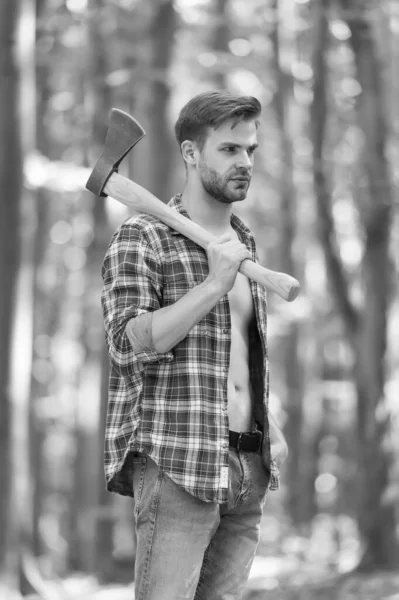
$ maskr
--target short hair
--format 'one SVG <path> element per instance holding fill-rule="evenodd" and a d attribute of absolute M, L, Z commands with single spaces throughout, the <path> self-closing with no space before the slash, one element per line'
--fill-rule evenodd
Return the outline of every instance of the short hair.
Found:
<path fill-rule="evenodd" d="M 242 120 L 255 120 L 258 127 L 258 118 L 261 112 L 261 106 L 257 98 L 250 96 L 240 96 L 224 91 L 208 91 L 195 96 L 182 108 L 175 125 L 175 134 L 180 148 L 183 141 L 188 140 L 196 142 L 201 150 L 204 146 L 209 127 L 216 129 L 221 124 L 229 120 L 233 120 L 233 128 Z"/>

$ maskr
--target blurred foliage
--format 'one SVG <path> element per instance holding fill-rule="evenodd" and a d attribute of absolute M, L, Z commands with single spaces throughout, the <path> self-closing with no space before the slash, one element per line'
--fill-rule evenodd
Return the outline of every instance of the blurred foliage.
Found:
<path fill-rule="evenodd" d="M 379 95 L 374 88 L 363 89 L 358 77 L 361 57 L 352 44 L 356 19 L 373 26 L 363 34 L 372 36 L 382 69 L 384 115 L 388 125 L 380 153 L 387 161 L 391 205 L 386 263 L 389 273 L 386 314 L 386 350 L 378 357 L 385 370 L 381 398 L 371 411 L 373 424 L 384 424 L 384 433 L 377 438 L 378 454 L 389 475 L 385 486 L 376 485 L 379 505 L 394 508 L 398 528 L 399 490 L 399 304 L 398 297 L 399 79 L 399 9 L 393 0 L 374 2 L 301 0 L 153 0 L 20 0 L 20 41 L 26 95 L 21 99 L 21 130 L 32 137 L 23 139 L 24 194 L 21 203 L 22 251 L 21 270 L 30 269 L 32 279 L 21 279 L 15 308 L 19 322 L 31 324 L 14 343 L 11 401 L 14 405 L 13 432 L 25 426 L 29 444 L 11 443 L 26 467 L 13 476 L 20 480 L 26 511 L 27 556 L 35 559 L 24 563 L 25 588 L 32 593 L 41 583 L 78 572 L 94 574 L 99 582 L 131 581 L 135 549 L 131 501 L 104 493 L 101 461 L 106 400 L 106 362 L 100 304 L 101 262 L 113 230 L 130 213 L 113 199 L 96 199 L 82 189 L 104 141 L 109 110 L 114 106 L 132 113 L 146 129 L 147 136 L 122 163 L 121 171 L 166 201 L 184 184 L 184 171 L 172 128 L 180 107 L 194 94 L 215 87 L 257 96 L 263 105 L 259 151 L 250 195 L 237 212 L 255 232 L 261 263 L 277 270 L 288 270 L 301 281 L 302 294 L 291 306 L 270 294 L 268 331 L 271 365 L 271 407 L 287 433 L 292 451 L 280 492 L 267 500 L 258 557 L 251 579 L 251 599 L 264 597 L 254 582 L 281 598 L 393 598 L 397 579 L 327 580 L 325 593 L 315 582 L 334 572 L 337 577 L 357 566 L 365 547 L 360 516 L 365 498 L 359 486 L 359 430 L 362 412 L 356 380 L 360 346 L 353 343 L 329 268 L 329 251 L 334 251 L 347 286 L 349 300 L 364 324 L 366 299 L 375 293 L 365 281 L 368 218 L 387 182 L 376 181 L 376 192 L 369 187 L 367 160 L 370 141 L 359 116 L 359 102 Z M 315 14 L 321 6 L 329 26 L 323 44 L 327 69 L 325 126 L 322 158 L 331 204 L 329 208 L 333 232 L 323 244 L 314 175 L 317 169 L 313 131 L 321 117 L 312 112 L 316 79 L 314 50 L 319 30 Z M 30 379 L 28 394 L 17 386 L 25 376 Z M 15 354 L 22 341 L 25 361 Z M 93 580 L 81 579 L 79 592 Z M 54 589 L 46 597 L 60 597 Z"/>

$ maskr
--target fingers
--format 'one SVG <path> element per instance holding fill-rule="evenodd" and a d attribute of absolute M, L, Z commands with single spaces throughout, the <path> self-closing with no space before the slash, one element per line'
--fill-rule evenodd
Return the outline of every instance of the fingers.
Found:
<path fill-rule="evenodd" d="M 209 266 L 209 276 L 212 277 L 223 284 L 223 289 L 224 293 L 228 293 L 232 288 L 235 282 L 236 276 L 242 262 L 246 259 L 251 259 L 252 257 L 250 252 L 244 244 L 240 242 L 238 238 L 228 232 L 208 245 L 207 251 Z"/>
<path fill-rule="evenodd" d="M 230 253 L 229 254 L 241 262 L 246 259 L 251 259 L 251 257 L 250 253 L 246 247 L 245 246 L 241 248 L 238 248 Z"/>
<path fill-rule="evenodd" d="M 240 242 L 233 242 L 230 246 L 228 242 L 226 245 L 225 243 L 224 246 L 228 252 L 229 255 L 241 260 L 248 259 L 246 258 L 251 259 L 252 257 L 250 252 L 246 246 Z"/>
<path fill-rule="evenodd" d="M 247 247 L 236 238 L 234 239 L 229 239 L 226 237 L 226 241 L 221 241 L 223 238 L 219 238 L 210 244 L 208 248 L 208 253 L 215 251 L 219 254 L 223 255 L 223 254 L 231 258 L 241 261 L 247 259 L 252 259 L 252 256 L 250 252 Z"/>

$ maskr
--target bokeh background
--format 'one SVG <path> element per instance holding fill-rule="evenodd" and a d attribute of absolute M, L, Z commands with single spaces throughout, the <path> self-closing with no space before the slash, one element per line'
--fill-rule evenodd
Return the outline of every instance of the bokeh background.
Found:
<path fill-rule="evenodd" d="M 288 438 L 291 453 L 282 475 L 282 490 L 268 494 L 261 539 L 246 598 L 399 600 L 398 552 L 399 482 L 399 216 L 399 1 L 387 0 L 1 0 L 0 11 L 0 531 L 1 599 L 131 599 L 135 546 L 131 501 L 104 490 L 102 454 L 106 410 L 108 367 L 100 306 L 101 264 L 113 230 L 132 213 L 112 199 L 97 199 L 83 188 L 105 139 L 110 109 L 114 106 L 133 114 L 148 133 L 124 161 L 120 172 L 140 183 L 165 202 L 184 185 L 184 169 L 173 134 L 174 122 L 182 105 L 197 92 L 217 88 L 258 97 L 263 106 L 255 173 L 249 196 L 236 210 L 255 232 L 262 265 L 294 275 L 301 282 L 301 294 L 291 305 L 270 292 L 268 337 L 271 366 L 271 405 Z"/>

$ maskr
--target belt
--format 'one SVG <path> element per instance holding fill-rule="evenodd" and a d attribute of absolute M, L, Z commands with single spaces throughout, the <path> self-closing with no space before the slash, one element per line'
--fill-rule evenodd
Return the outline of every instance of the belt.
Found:
<path fill-rule="evenodd" d="M 263 435 L 262 431 L 258 430 L 254 432 L 236 432 L 229 430 L 229 443 L 230 447 L 234 449 L 249 452 L 258 452 L 261 448 Z"/>

